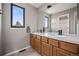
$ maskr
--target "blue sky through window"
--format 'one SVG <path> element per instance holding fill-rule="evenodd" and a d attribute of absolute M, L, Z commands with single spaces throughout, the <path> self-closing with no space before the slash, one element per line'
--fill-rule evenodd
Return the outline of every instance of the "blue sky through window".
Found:
<path fill-rule="evenodd" d="M 46 27 L 47 29 L 48 25 L 48 17 L 45 16 L 44 21 L 44 27 Z"/>
<path fill-rule="evenodd" d="M 23 10 L 22 9 L 17 7 L 18 6 L 13 6 L 13 26 L 15 26 L 17 21 L 21 24 L 22 27 L 23 25 Z"/>

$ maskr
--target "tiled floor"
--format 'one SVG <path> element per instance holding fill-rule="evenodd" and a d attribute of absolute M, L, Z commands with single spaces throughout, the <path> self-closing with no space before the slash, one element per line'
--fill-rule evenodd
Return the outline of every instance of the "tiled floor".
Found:
<path fill-rule="evenodd" d="M 34 50 L 35 49 L 29 48 L 27 49 L 25 50 L 27 51 L 19 52 L 18 52 L 14 54 L 10 55 L 11 56 L 39 56 L 41 55 Z"/>

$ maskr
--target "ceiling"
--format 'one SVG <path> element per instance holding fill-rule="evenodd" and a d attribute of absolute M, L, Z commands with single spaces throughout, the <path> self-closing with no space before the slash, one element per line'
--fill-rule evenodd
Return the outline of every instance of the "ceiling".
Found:
<path fill-rule="evenodd" d="M 52 14 L 60 12 L 74 7 L 78 5 L 75 3 L 30 3 L 30 5 L 31 5 L 36 8 L 37 8 L 41 11 L 48 13 L 48 14 Z M 48 5 L 52 5 L 52 7 L 48 9 L 47 8 Z"/>
<path fill-rule="evenodd" d="M 56 4 L 50 8 L 45 10 L 46 13 L 51 14 L 57 13 L 63 11 L 74 7 L 78 5 L 75 3 L 59 3 L 57 4 Z"/>
<path fill-rule="evenodd" d="M 45 3 L 31 3 L 29 4 L 36 8 L 42 7 L 41 6 Z"/>

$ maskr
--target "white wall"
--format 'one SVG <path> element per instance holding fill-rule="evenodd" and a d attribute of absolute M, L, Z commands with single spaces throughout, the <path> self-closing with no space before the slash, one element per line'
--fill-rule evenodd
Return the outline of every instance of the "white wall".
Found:
<path fill-rule="evenodd" d="M 10 14 L 11 10 L 10 9 L 11 7 L 9 3 L 8 4 L 6 3 L 2 5 L 3 9 L 3 15 L 2 28 L 2 36 L 3 50 L 3 54 L 5 54 L 19 49 L 29 46 L 29 37 L 27 33 L 26 32 L 26 27 L 29 26 L 30 26 L 32 32 L 33 31 L 37 31 L 37 16 L 38 18 L 37 14 L 38 16 L 37 12 L 37 9 L 33 7 L 28 4 L 16 4 L 25 8 L 25 28 L 11 28 L 10 25 L 11 27 L 10 21 L 11 23 L 11 12 Z"/>

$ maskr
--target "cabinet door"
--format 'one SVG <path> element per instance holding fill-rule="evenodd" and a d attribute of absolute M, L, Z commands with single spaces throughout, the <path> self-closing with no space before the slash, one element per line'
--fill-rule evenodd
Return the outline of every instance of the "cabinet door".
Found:
<path fill-rule="evenodd" d="M 53 45 L 54 46 L 58 47 L 58 40 L 54 39 L 49 39 L 49 44 Z"/>
<path fill-rule="evenodd" d="M 66 42 L 64 42 L 60 41 L 60 48 L 61 48 L 74 53 L 77 53 L 77 47 L 79 47 L 75 44 L 73 44 Z"/>
<path fill-rule="evenodd" d="M 56 54 L 57 47 L 50 45 L 50 56 L 56 56 L 57 52 Z"/>
<path fill-rule="evenodd" d="M 42 42 L 48 43 L 48 38 L 43 36 L 42 38 Z"/>
<path fill-rule="evenodd" d="M 31 48 L 35 48 L 35 42 L 36 36 L 32 34 L 30 36 L 30 45 L 33 47 Z"/>
<path fill-rule="evenodd" d="M 52 50 L 53 56 L 55 56 L 57 55 L 57 47 L 53 46 L 53 52 Z"/>
<path fill-rule="evenodd" d="M 50 46 L 50 56 L 54 55 L 53 54 L 53 48 L 51 44 Z"/>
<path fill-rule="evenodd" d="M 40 40 L 39 39 L 35 39 L 35 48 L 38 53 L 40 53 L 41 48 L 39 47 L 41 47 Z"/>
<path fill-rule="evenodd" d="M 50 54 L 50 45 L 44 42 L 42 42 L 42 55 L 47 56 L 51 55 Z"/>
<path fill-rule="evenodd" d="M 74 54 L 68 51 L 58 48 L 57 49 L 57 56 L 75 56 L 77 54 Z"/>

